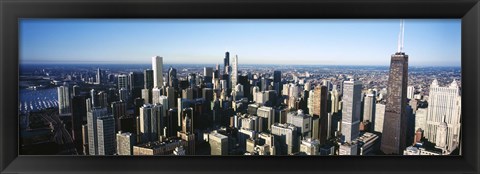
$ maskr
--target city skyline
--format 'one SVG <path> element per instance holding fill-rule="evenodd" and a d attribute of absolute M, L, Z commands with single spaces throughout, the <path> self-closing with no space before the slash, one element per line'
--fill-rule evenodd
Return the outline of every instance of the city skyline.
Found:
<path fill-rule="evenodd" d="M 460 89 L 451 71 L 441 68 L 414 70 L 415 79 L 421 80 L 413 84 L 413 99 L 408 101 L 408 106 L 391 100 L 392 87 L 405 92 L 399 97 L 406 100 L 406 73 L 398 74 L 399 63 L 395 63 L 398 56 L 406 57 L 405 53 L 396 52 L 392 57 L 392 65 L 389 72 L 361 68 L 357 71 L 342 71 L 338 74 L 332 69 L 323 74 L 317 69 L 312 69 L 312 74 L 294 69 L 273 67 L 267 69 L 252 67 L 252 72 L 237 76 L 232 71 L 236 69 L 237 61 L 235 57 L 230 71 L 229 54 L 226 54 L 223 70 L 218 66 L 215 70 L 206 68 L 182 69 L 178 75 L 175 69 L 169 68 L 168 78 L 161 88 L 147 86 L 155 80 L 146 76 L 131 69 L 127 76 L 122 69 L 107 71 L 97 68 L 88 70 L 72 67 L 67 70 L 54 65 L 50 68 L 32 67 L 37 70 L 22 81 L 30 84 L 26 90 L 38 90 L 37 99 L 41 98 L 42 88 L 58 88 L 58 105 L 49 100 L 33 105 L 25 101 L 19 106 L 22 131 L 21 136 L 28 139 L 30 134 L 50 129 L 56 134 L 42 134 L 43 138 L 56 137 L 43 143 L 44 148 L 34 143 L 28 143 L 21 149 L 23 154 L 117 155 L 302 155 L 461 155 L 459 136 L 460 129 L 447 132 L 449 125 L 460 125 L 460 116 L 458 110 L 453 114 L 447 114 L 436 131 L 432 130 L 436 140 L 423 135 L 423 131 L 429 132 L 427 119 L 431 117 L 420 111 L 426 109 L 428 114 L 441 95 L 450 95 L 450 99 L 438 101 L 448 103 L 457 102 L 447 113 L 451 113 L 460 107 L 461 96 Z M 383 150 L 384 141 L 388 141 L 390 124 L 389 107 L 405 108 L 406 116 L 413 119 L 405 126 L 400 126 L 401 132 L 405 132 L 403 141 L 407 141 L 406 145 L 401 145 L 392 152 Z M 374 106 L 363 105 L 366 90 L 374 90 L 376 101 L 375 113 L 385 113 L 374 118 L 362 116 L 362 109 Z M 456 94 L 436 93 L 438 84 L 436 80 L 430 85 L 435 91 L 423 87 L 425 83 L 429 83 L 428 79 L 436 79 L 438 74 L 446 78 L 439 78 L 443 82 L 453 80 L 447 91 L 457 88 Z M 72 89 L 72 113 L 62 113 L 68 107 L 70 102 L 62 104 L 67 97 L 59 91 Z M 161 66 L 160 57 L 152 57 L 152 66 Z M 380 130 L 373 126 L 372 121 L 385 122 Z M 131 133 L 136 137 L 121 138 L 122 133 Z M 400 79 L 391 77 L 402 77 L 402 85 L 393 85 Z M 158 72 L 158 68 L 153 69 L 150 76 Z M 420 126 L 414 135 L 413 131 L 416 125 Z M 418 108 L 419 113 L 417 119 L 415 112 Z M 60 148 L 54 148 L 53 144 L 58 144 Z M 432 69 L 440 73 L 431 73 Z M 40 149 L 49 149 L 45 153 Z M 358 81 L 351 77 L 359 77 Z M 232 147 L 229 142 L 236 143 Z"/>
<path fill-rule="evenodd" d="M 232 56 L 238 55 L 244 65 L 253 64 L 324 65 L 363 65 L 388 66 L 389 60 L 385 58 L 393 53 L 397 48 L 398 24 L 398 19 L 370 20 L 242 20 L 235 19 L 229 20 L 179 20 L 175 19 L 153 20 L 97 20 L 25 19 L 20 22 L 20 64 L 52 63 L 83 64 L 95 63 L 100 64 L 148 64 L 153 56 L 162 56 L 165 64 L 181 64 L 185 63 L 194 64 L 221 64 L 219 53 L 229 50 Z M 415 20 L 405 20 L 405 46 L 404 51 L 416 59 L 411 60 L 410 66 L 460 66 L 460 20 Z"/>
<path fill-rule="evenodd" d="M 149 59 L 151 66 L 139 66 L 144 58 L 134 59 L 137 65 L 122 64 L 122 56 L 113 58 L 120 66 L 103 69 L 99 65 L 85 69 L 75 64 L 58 66 L 58 59 L 52 67 L 36 66 L 24 66 L 19 85 L 22 100 L 19 104 L 19 116 L 22 140 L 21 154 L 108 155 L 369 155 L 461 155 L 461 76 L 460 67 L 412 68 L 411 74 L 408 66 L 417 55 L 415 49 L 406 49 L 422 40 L 405 40 L 404 35 L 416 38 L 414 34 L 405 33 L 404 19 L 400 21 L 396 50 L 382 56 L 391 55 L 389 72 L 378 67 L 338 66 L 343 61 L 358 65 L 357 60 L 373 66 L 374 55 L 368 53 L 362 54 L 355 53 L 327 68 L 316 68 L 315 64 L 295 67 L 306 59 L 291 58 L 290 66 L 261 66 L 262 62 L 270 64 L 282 64 L 282 56 L 278 60 L 268 58 L 252 60 L 256 65 L 239 68 L 239 64 L 248 63 L 248 56 L 244 59 L 236 52 L 224 51 L 225 57 L 215 56 L 216 67 L 201 66 L 211 62 L 197 51 L 211 51 L 202 46 L 196 50 L 186 46 L 178 53 L 157 54 Z M 281 43 L 292 47 L 278 52 L 270 50 L 252 53 L 261 55 L 271 52 L 278 54 L 295 52 L 296 56 L 312 54 L 298 50 L 316 44 L 305 42 L 305 32 L 296 42 Z M 188 59 L 191 65 L 170 67 L 164 74 L 169 54 L 193 53 L 198 57 Z M 241 44 L 263 50 L 261 45 L 273 41 L 259 37 L 259 44 Z M 439 58 L 431 61 L 441 62 L 444 51 L 435 51 L 426 56 Z M 200 38 L 172 36 L 172 40 L 189 38 L 195 43 Z M 340 33 L 332 39 L 358 39 L 362 37 L 347 38 Z M 85 55 L 84 47 L 75 47 L 80 57 Z M 120 51 L 106 50 L 97 54 L 116 54 Z M 145 43 L 133 48 L 125 48 L 121 50 L 138 49 L 150 44 Z M 329 50 L 325 55 L 343 53 L 335 50 Z M 62 60 L 73 64 L 76 54 L 72 54 L 72 59 Z M 279 43 L 270 43 L 269 48 L 277 48 Z M 80 41 L 64 38 L 73 44 Z M 127 43 L 117 36 L 119 44 Z M 426 53 L 430 47 L 420 46 Z M 371 47 L 367 44 L 353 47 Z M 417 28 L 409 27 L 415 31 L 422 31 Z M 215 37 L 207 42 L 215 42 Z M 340 46 L 331 44 L 335 49 Z M 383 58 L 375 61 L 382 63 Z M 441 87 L 448 83 L 450 87 Z M 56 88 L 56 92 L 48 92 Z"/>

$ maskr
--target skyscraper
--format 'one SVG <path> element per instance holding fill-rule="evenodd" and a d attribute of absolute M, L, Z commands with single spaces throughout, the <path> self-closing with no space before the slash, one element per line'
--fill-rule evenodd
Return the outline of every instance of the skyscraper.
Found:
<path fill-rule="evenodd" d="M 122 88 L 129 89 L 129 87 L 128 76 L 124 74 L 120 74 L 122 75 L 118 75 L 118 81 L 117 88 L 120 89 Z"/>
<path fill-rule="evenodd" d="M 70 99 L 70 95 L 69 88 L 65 83 L 64 86 L 61 86 L 57 88 L 58 94 L 58 101 L 59 113 L 60 115 L 69 114 L 71 113 Z"/>
<path fill-rule="evenodd" d="M 159 56 L 154 56 L 156 57 L 152 57 L 152 65 L 153 75 L 154 83 L 154 87 L 158 87 L 159 88 L 163 86 L 163 58 Z"/>
<path fill-rule="evenodd" d="M 129 75 L 129 87 L 130 95 L 131 95 L 133 99 L 140 97 L 141 97 L 141 90 L 144 86 L 144 74 L 141 72 L 130 72 Z"/>
<path fill-rule="evenodd" d="M 162 107 L 161 105 L 157 105 L 145 104 L 140 109 L 140 131 L 142 139 L 142 143 L 145 143 L 150 141 L 154 141 L 158 140 L 158 138 L 161 132 L 159 132 L 159 127 L 161 127 L 162 118 Z"/>
<path fill-rule="evenodd" d="M 273 80 L 274 90 L 278 91 L 277 92 L 277 94 L 281 94 L 280 93 L 282 90 L 283 85 L 282 87 L 281 83 L 281 71 L 277 70 L 275 72 L 274 70 L 273 76 Z M 308 90 L 310 90 L 309 88 Z"/>
<path fill-rule="evenodd" d="M 112 102 L 111 107 L 112 114 L 115 120 L 116 128 L 116 129 L 114 130 L 119 131 L 120 125 L 119 118 L 127 115 L 127 107 L 126 102 L 122 101 L 115 101 L 117 102 Z"/>
<path fill-rule="evenodd" d="M 336 87 L 336 85 L 331 92 L 331 113 L 337 113 L 339 110 L 340 95 Z"/>
<path fill-rule="evenodd" d="M 168 100 L 168 106 L 169 108 L 167 110 L 170 108 L 173 108 L 175 105 L 175 91 L 174 87 L 166 87 L 166 91 Z"/>
<path fill-rule="evenodd" d="M 178 83 L 177 78 L 177 72 L 175 68 L 171 67 L 170 67 L 168 71 L 168 80 L 169 84 L 167 84 L 171 87 L 175 87 L 176 88 L 178 84 L 176 83 Z"/>
<path fill-rule="evenodd" d="M 211 67 L 204 67 L 204 75 L 203 73 L 205 83 L 212 83 L 213 72 L 213 68 Z"/>
<path fill-rule="evenodd" d="M 364 99 L 364 106 L 363 121 L 370 121 L 371 125 L 374 125 L 375 117 L 375 116 L 376 96 L 374 91 L 370 89 L 366 95 Z"/>
<path fill-rule="evenodd" d="M 98 147 L 98 134 L 97 119 L 100 117 L 104 117 L 108 115 L 107 110 L 106 108 L 97 108 L 93 107 L 91 111 L 87 112 L 87 116 L 88 136 L 88 146 L 89 150 L 88 150 L 90 155 L 99 155 Z"/>
<path fill-rule="evenodd" d="M 454 79 L 449 86 L 443 87 L 439 86 L 437 80 L 435 79 L 430 86 L 430 91 L 429 93 L 427 113 L 426 128 L 421 128 L 425 130 L 425 136 L 429 141 L 434 143 L 439 142 L 436 135 L 440 126 L 445 124 L 447 125 L 446 130 L 446 141 L 447 149 L 451 151 L 458 147 L 460 138 L 461 116 L 461 102 L 460 89 L 456 81 Z"/>
<path fill-rule="evenodd" d="M 381 151 L 386 154 L 401 154 L 406 147 L 407 117 L 406 113 L 407 97 L 408 69 L 408 55 L 402 52 L 403 46 L 403 19 L 401 22 L 401 30 L 399 36 L 399 40 L 398 51 L 391 56 L 391 60 L 389 76 L 387 89 L 388 93 L 386 99 L 385 113 L 383 129 L 383 133 L 381 141 Z"/>
<path fill-rule="evenodd" d="M 359 128 L 361 109 L 361 95 L 362 85 L 361 81 L 354 80 L 353 78 L 348 81 L 344 81 L 343 90 L 343 95 L 342 118 L 342 123 L 341 127 L 342 137 L 342 141 L 345 143 L 350 143 L 359 137 Z"/>
<path fill-rule="evenodd" d="M 82 125 L 82 143 L 83 155 L 90 155 L 89 151 L 89 147 L 88 144 L 89 146 L 88 130 L 88 125 L 86 124 L 84 125 Z"/>
<path fill-rule="evenodd" d="M 382 133 L 383 132 L 383 128 L 385 112 L 385 105 L 380 103 L 377 103 L 375 107 L 375 116 L 374 127 L 374 131 Z"/>
<path fill-rule="evenodd" d="M 133 155 L 133 147 L 135 143 L 135 137 L 132 133 L 128 132 L 121 132 L 121 131 L 116 134 L 117 146 L 117 154 L 120 155 Z"/>
<path fill-rule="evenodd" d="M 144 71 L 144 89 L 152 89 L 154 87 L 153 76 L 153 70 L 152 70 L 149 69 Z"/>
<path fill-rule="evenodd" d="M 143 89 L 141 90 L 142 94 L 142 97 L 140 98 L 144 99 L 144 103 L 148 103 L 152 104 L 152 93 L 151 89 Z"/>
<path fill-rule="evenodd" d="M 233 60 L 232 68 L 231 79 L 231 87 L 234 88 L 236 87 L 238 80 L 237 82 L 238 76 L 238 57 L 237 54 Z"/>
<path fill-rule="evenodd" d="M 210 155 L 228 155 L 228 137 L 219 133 L 215 132 L 213 132 L 208 135 L 211 152 Z"/>
<path fill-rule="evenodd" d="M 97 131 L 98 151 L 98 155 L 112 155 L 116 152 L 115 145 L 115 127 L 114 118 L 110 115 L 105 115 L 107 116 L 97 117 Z"/>
<path fill-rule="evenodd" d="M 96 79 L 96 83 L 98 84 L 102 84 L 102 79 L 103 75 L 102 77 L 102 72 L 100 68 L 97 69 Z"/>
<path fill-rule="evenodd" d="M 414 86 L 408 86 L 407 89 L 407 98 L 410 99 L 414 99 L 414 94 L 415 90 Z"/>
<path fill-rule="evenodd" d="M 420 108 L 416 111 L 415 116 L 415 130 L 420 129 L 425 130 L 427 126 L 427 116 L 428 108 Z"/>
<path fill-rule="evenodd" d="M 153 89 L 152 90 L 152 97 L 151 95 L 152 100 L 151 104 L 155 104 L 159 103 L 159 98 L 161 95 L 161 89 L 156 87 Z"/>
<path fill-rule="evenodd" d="M 324 144 L 326 141 L 328 130 L 328 123 L 332 120 L 328 120 L 327 109 L 327 96 L 328 91 L 326 86 L 320 85 L 322 86 L 317 86 L 314 88 L 313 103 L 313 113 L 312 115 L 319 118 L 318 132 L 319 130 L 320 132 L 313 133 L 319 137 L 312 137 L 314 138 L 318 138 L 320 142 L 320 144 Z M 316 126 L 318 125 L 314 125 L 312 126 Z"/>
<path fill-rule="evenodd" d="M 166 117 L 167 112 L 169 109 L 170 108 L 169 103 L 168 97 L 164 95 L 163 95 L 159 97 L 158 102 L 158 103 L 162 105 L 162 117 Z"/>
<path fill-rule="evenodd" d="M 225 53 L 224 64 L 224 74 L 229 74 L 229 70 L 228 69 L 230 65 L 230 61 L 229 56 L 230 55 L 229 52 L 227 52 Z"/>
<path fill-rule="evenodd" d="M 79 96 L 81 95 L 77 96 L 74 96 L 72 100 L 72 133 L 73 137 L 75 146 L 77 150 L 77 152 L 83 152 L 82 129 L 82 128 L 84 117 L 86 118 L 87 113 L 85 98 L 85 96 Z"/>
<path fill-rule="evenodd" d="M 106 107 L 108 107 L 108 96 L 107 92 L 103 91 L 100 91 L 98 94 L 98 96 L 99 106 L 103 108 Z"/>
<path fill-rule="evenodd" d="M 314 89 L 313 109 L 313 115 L 320 117 L 328 116 L 327 115 L 327 90 L 326 86 L 322 86 L 324 85 L 320 86 L 316 86 Z"/>
<path fill-rule="evenodd" d="M 74 95 L 72 96 L 76 96 L 80 95 L 81 90 L 79 86 L 77 85 L 75 85 L 71 88 L 73 88 L 72 94 Z"/>
<path fill-rule="evenodd" d="M 128 91 L 126 88 L 120 88 L 119 91 L 119 97 L 120 101 L 122 101 L 127 102 L 129 98 Z"/>

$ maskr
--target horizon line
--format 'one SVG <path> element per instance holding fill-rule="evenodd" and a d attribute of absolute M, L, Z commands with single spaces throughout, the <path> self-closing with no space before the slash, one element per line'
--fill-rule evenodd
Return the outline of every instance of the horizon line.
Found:
<path fill-rule="evenodd" d="M 19 66 L 24 65 L 90 65 L 94 64 L 101 65 L 152 65 L 149 63 L 113 63 L 115 62 L 103 63 L 88 62 L 82 63 L 44 63 L 46 62 L 40 63 L 33 63 L 29 62 L 31 63 L 19 63 Z M 239 66 L 248 65 L 268 65 L 273 66 L 277 65 L 286 66 L 372 66 L 387 67 L 391 66 L 389 64 L 379 65 L 366 65 L 362 64 L 358 65 L 350 64 L 261 64 L 263 63 L 251 64 L 246 63 L 242 64 L 239 64 Z M 461 69 L 461 65 L 411 65 L 410 63 L 409 67 L 460 67 Z M 216 66 L 216 64 L 214 63 L 167 63 L 163 65 L 212 65 Z M 221 65 L 223 68 L 223 64 L 218 64 Z"/>

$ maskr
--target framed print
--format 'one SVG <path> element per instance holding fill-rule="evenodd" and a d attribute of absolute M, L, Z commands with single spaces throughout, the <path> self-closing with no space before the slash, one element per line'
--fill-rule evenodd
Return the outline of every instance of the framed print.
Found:
<path fill-rule="evenodd" d="M 402 173 L 476 173 L 478 162 L 478 79 L 479 3 L 473 1 L 392 1 L 302 1 L 296 2 L 274 1 L 205 1 L 201 2 L 179 1 L 38 1 L 6 1 L 2 3 L 1 106 L 1 169 L 3 173 L 98 172 L 226 172 L 249 173 L 280 172 L 313 172 L 354 173 L 359 171 L 373 173 L 393 172 Z"/>

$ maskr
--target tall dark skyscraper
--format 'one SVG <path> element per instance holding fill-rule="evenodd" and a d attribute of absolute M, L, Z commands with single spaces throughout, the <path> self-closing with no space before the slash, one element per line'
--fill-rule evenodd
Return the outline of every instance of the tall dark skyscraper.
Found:
<path fill-rule="evenodd" d="M 224 64 L 224 73 L 228 72 L 227 68 L 231 66 L 230 65 L 229 52 L 227 52 L 225 53 Z"/>
<path fill-rule="evenodd" d="M 144 89 L 152 89 L 153 87 L 153 70 L 145 70 L 144 73 Z"/>
<path fill-rule="evenodd" d="M 283 90 L 283 86 L 281 84 L 281 75 L 282 75 L 281 71 L 276 70 L 275 72 L 274 70 L 273 77 L 273 86 L 275 91 L 276 89 L 277 93 L 277 94 L 281 95 L 281 91 Z"/>
<path fill-rule="evenodd" d="M 83 96 L 77 95 L 79 96 L 74 96 L 72 99 L 72 133 L 74 141 L 75 146 L 77 150 L 77 152 L 83 152 L 83 151 L 82 128 L 84 118 L 86 119 L 87 115 L 86 103 L 85 100 L 86 100 L 85 96 Z"/>
<path fill-rule="evenodd" d="M 403 20 L 401 23 L 401 30 L 399 36 L 398 51 L 391 56 L 391 63 L 387 90 L 388 92 L 386 100 L 385 112 L 383 128 L 383 133 L 381 143 L 381 151 L 386 154 L 400 154 L 406 148 L 407 117 L 406 113 L 407 97 L 408 69 L 408 55 L 402 52 L 403 42 Z"/>
<path fill-rule="evenodd" d="M 131 97 L 131 99 L 140 98 L 141 96 L 141 91 L 144 86 L 145 82 L 144 81 L 144 76 L 143 72 L 130 72 L 129 75 L 129 85 L 130 89 L 129 89 Z"/>
<path fill-rule="evenodd" d="M 141 72 L 130 72 L 129 75 L 129 86 L 131 91 L 133 91 L 135 89 L 142 89 L 143 86 L 144 88 L 144 74 Z"/>
<path fill-rule="evenodd" d="M 274 79 L 274 81 L 273 79 L 274 83 L 278 83 L 281 82 L 281 71 L 275 70 L 273 75 Z"/>
<path fill-rule="evenodd" d="M 328 119 L 327 116 L 327 87 L 322 85 L 320 85 L 314 88 L 314 96 L 313 101 L 314 99 L 313 105 L 314 105 L 313 109 L 313 113 L 310 114 L 314 116 L 319 118 L 319 126 L 318 124 L 319 129 L 317 129 L 321 132 L 316 132 L 316 134 L 314 134 L 319 136 L 317 137 L 313 137 L 319 139 L 321 144 L 323 144 L 326 142 L 327 134 Z"/>

